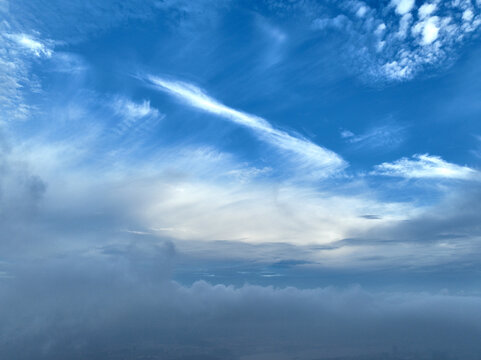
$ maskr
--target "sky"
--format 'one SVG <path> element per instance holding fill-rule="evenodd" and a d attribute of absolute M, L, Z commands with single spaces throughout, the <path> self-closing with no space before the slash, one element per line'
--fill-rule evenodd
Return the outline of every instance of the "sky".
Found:
<path fill-rule="evenodd" d="M 385 0 L 381 1 L 335 0 L 144 0 L 0 0 L 0 319 L 0 359 L 98 359 L 235 360 L 481 359 L 481 104 L 481 0 Z"/>

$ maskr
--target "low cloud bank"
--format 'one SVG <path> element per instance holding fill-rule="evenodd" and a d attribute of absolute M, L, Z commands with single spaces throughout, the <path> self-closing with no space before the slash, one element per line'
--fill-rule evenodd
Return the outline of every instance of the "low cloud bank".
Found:
<path fill-rule="evenodd" d="M 10 266 L 10 276 L 0 280 L 0 357 L 7 359 L 226 359 L 270 359 L 277 358 L 320 359 L 336 357 L 354 359 L 385 354 L 422 359 L 435 353 L 442 353 L 448 358 L 476 359 L 481 350 L 478 340 L 481 334 L 481 297 L 420 293 L 370 293 L 360 287 L 311 289 L 261 287 L 248 285 L 237 287 L 197 282 L 190 286 L 184 286 L 170 280 L 176 252 L 172 244 L 147 242 L 114 247 L 100 247 L 88 253 L 69 255 Z"/>

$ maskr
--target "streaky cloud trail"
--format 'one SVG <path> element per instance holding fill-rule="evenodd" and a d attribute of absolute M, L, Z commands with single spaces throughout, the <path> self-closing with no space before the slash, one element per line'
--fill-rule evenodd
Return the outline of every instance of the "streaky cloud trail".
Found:
<path fill-rule="evenodd" d="M 291 135 L 284 131 L 274 128 L 266 119 L 231 108 L 206 94 L 207 93 L 195 85 L 179 81 L 172 81 L 156 76 L 149 75 L 146 79 L 158 89 L 171 95 L 181 100 L 194 108 L 216 115 L 234 123 L 248 128 L 254 132 L 258 137 L 277 148 L 295 155 L 297 162 L 303 166 L 309 167 L 313 167 L 318 170 L 322 170 L 323 175 L 331 175 L 344 169 L 347 165 L 346 161 L 336 153 L 323 147 L 313 143 L 309 140 Z"/>

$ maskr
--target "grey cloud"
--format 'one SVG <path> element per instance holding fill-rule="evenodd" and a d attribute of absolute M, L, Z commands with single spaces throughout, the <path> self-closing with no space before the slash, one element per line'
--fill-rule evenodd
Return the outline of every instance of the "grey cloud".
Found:
<path fill-rule="evenodd" d="M 477 246 L 476 238 L 481 236 L 481 189 L 477 183 L 472 183 L 462 189 L 459 189 L 447 195 L 443 201 L 429 208 L 421 214 L 411 219 L 373 230 L 371 234 L 379 238 L 387 238 L 399 240 L 405 242 L 432 242 L 445 241 L 449 239 L 458 242 L 464 239 L 474 247 Z"/>
<path fill-rule="evenodd" d="M 5 226 L 12 221 L 14 217 L 19 217 L 24 220 L 35 213 L 47 188 L 46 183 L 38 176 L 29 170 L 28 164 L 11 158 L 10 148 L 7 138 L 0 132 L 0 206 L 2 210 L 0 213 L 0 223 Z"/>
<path fill-rule="evenodd" d="M 367 214 L 365 215 L 361 215 L 361 217 L 366 219 L 375 220 L 382 219 L 382 217 L 378 215 L 371 214 Z"/>
<path fill-rule="evenodd" d="M 198 282 L 188 287 L 171 281 L 168 276 L 175 253 L 170 244 L 130 244 L 128 249 L 101 251 L 96 254 L 71 255 L 15 265 L 14 278 L 1 280 L 0 303 L 2 322 L 0 326 L 0 354 L 3 358 L 28 359 L 138 359 L 149 356 L 153 359 L 221 358 L 246 359 L 250 356 L 257 359 L 287 358 L 310 359 L 327 359 L 336 356 L 342 359 L 359 359 L 363 356 L 380 356 L 397 346 L 403 359 L 414 352 L 419 360 L 431 355 L 433 349 L 458 356 L 451 358 L 475 359 L 479 350 L 478 339 L 481 334 L 479 308 L 481 301 L 478 297 L 424 294 L 370 293 L 358 287 L 343 289 L 330 288 L 306 290 L 245 285 L 239 288 Z"/>

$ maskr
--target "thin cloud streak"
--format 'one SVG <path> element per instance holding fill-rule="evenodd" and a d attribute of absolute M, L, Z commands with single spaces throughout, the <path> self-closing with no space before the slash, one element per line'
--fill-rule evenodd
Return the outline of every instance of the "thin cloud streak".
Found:
<path fill-rule="evenodd" d="M 341 170 L 348 165 L 338 154 L 315 144 L 305 139 L 295 137 L 283 131 L 276 129 L 267 121 L 263 118 L 236 110 L 225 105 L 213 98 L 209 96 L 201 89 L 191 84 L 178 81 L 171 81 L 155 76 L 149 76 L 146 78 L 160 90 L 168 93 L 180 99 L 193 107 L 218 116 L 250 129 L 266 142 L 280 149 L 296 154 L 304 165 L 320 168 L 330 174 Z"/>
<path fill-rule="evenodd" d="M 473 180 L 480 180 L 479 173 L 475 170 L 465 166 L 458 165 L 444 161 L 441 157 L 436 156 L 432 156 L 428 154 L 415 154 L 412 159 L 403 158 L 392 163 L 383 163 L 376 166 L 373 174 L 409 178 L 441 178 L 450 179 Z"/>

